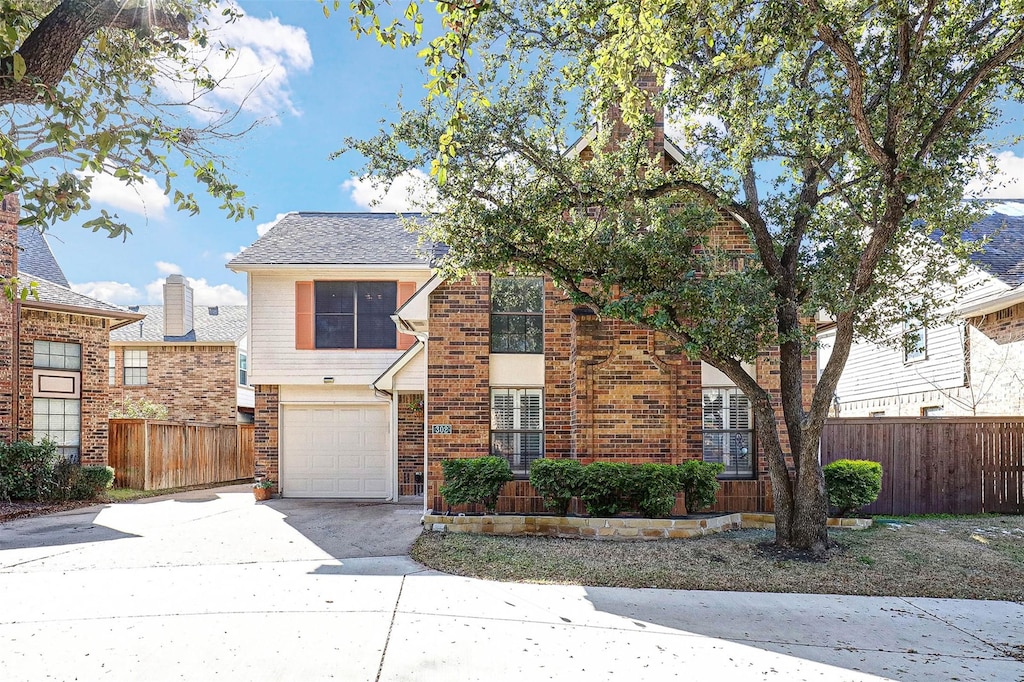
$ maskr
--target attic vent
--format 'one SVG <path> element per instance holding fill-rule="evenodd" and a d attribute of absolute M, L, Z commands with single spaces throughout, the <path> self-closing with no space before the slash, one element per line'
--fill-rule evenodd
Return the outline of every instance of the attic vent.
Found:
<path fill-rule="evenodd" d="M 208 308 L 208 312 L 210 316 L 218 316 L 219 314 L 219 306 L 211 306 Z"/>
<path fill-rule="evenodd" d="M 1013 317 L 1013 313 L 1014 307 L 1008 307 L 1000 310 L 996 312 L 996 320 L 1001 321 L 1009 319 Z"/>

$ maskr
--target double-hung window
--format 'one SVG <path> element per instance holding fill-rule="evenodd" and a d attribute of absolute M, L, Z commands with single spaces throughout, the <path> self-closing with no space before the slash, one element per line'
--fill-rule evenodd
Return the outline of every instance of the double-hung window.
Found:
<path fill-rule="evenodd" d="M 396 311 L 397 291 L 397 282 L 316 281 L 314 285 L 315 321 L 315 348 L 342 349 L 396 349 L 396 333 L 394 324 L 390 316 Z"/>
<path fill-rule="evenodd" d="M 753 478 L 754 474 L 752 415 L 749 399 L 737 388 L 733 387 L 703 388 L 703 461 L 722 463 L 725 467 L 721 477 L 738 478 Z"/>
<path fill-rule="evenodd" d="M 910 318 L 904 322 L 902 339 L 904 354 L 904 362 L 910 362 L 927 359 L 927 340 L 926 329 L 920 319 L 916 318 Z"/>
<path fill-rule="evenodd" d="M 139 386 L 148 384 L 148 351 L 144 350 L 139 350 L 125 349 L 124 354 L 123 385 L 127 386 Z"/>
<path fill-rule="evenodd" d="M 248 372 L 247 363 L 247 353 L 244 351 L 238 351 L 238 384 L 241 386 L 248 386 L 248 381 L 247 376 Z"/>
<path fill-rule="evenodd" d="M 514 473 L 524 475 L 529 473 L 529 467 L 533 460 L 543 457 L 544 447 L 543 416 L 543 393 L 541 388 L 514 389 L 510 388 L 492 388 L 491 393 L 491 454 L 507 459 Z"/>
<path fill-rule="evenodd" d="M 543 314 L 544 286 L 542 278 L 519 277 L 491 277 L 491 307 L 490 324 L 491 353 L 543 353 Z"/>

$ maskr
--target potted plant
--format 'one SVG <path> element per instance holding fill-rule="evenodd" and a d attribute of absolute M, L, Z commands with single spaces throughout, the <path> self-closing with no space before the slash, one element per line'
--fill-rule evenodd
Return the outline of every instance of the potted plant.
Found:
<path fill-rule="evenodd" d="M 253 485 L 253 490 L 256 501 L 262 501 L 269 500 L 272 496 L 272 488 L 274 484 L 274 481 L 268 478 L 257 478 Z"/>

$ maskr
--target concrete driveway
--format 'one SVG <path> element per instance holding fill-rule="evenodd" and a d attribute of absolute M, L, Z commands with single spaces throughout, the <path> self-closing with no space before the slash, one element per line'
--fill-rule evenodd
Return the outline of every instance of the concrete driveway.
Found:
<path fill-rule="evenodd" d="M 0 680 L 324 680 L 692 680 L 1024 680 L 1024 607 L 1021 603 L 645 590 L 508 584 L 453 577 L 427 571 L 405 555 L 418 532 L 419 509 L 413 506 L 284 500 L 256 504 L 246 486 L 8 522 L 0 526 Z"/>

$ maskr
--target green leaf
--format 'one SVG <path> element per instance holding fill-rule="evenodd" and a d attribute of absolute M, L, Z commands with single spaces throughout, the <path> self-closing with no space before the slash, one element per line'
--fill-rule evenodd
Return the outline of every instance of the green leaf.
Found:
<path fill-rule="evenodd" d="M 12 57 L 13 63 L 13 77 L 16 82 L 20 82 L 24 77 L 26 73 L 26 63 L 21 53 L 15 52 Z"/>

